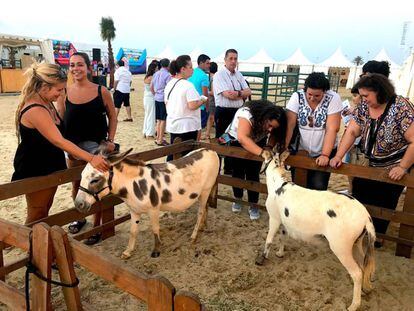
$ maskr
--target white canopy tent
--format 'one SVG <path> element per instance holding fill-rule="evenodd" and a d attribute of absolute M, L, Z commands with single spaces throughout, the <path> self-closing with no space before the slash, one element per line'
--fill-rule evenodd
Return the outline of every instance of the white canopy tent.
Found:
<path fill-rule="evenodd" d="M 197 61 L 198 58 L 200 54 L 204 54 L 203 53 L 201 49 L 197 47 L 197 48 L 194 49 L 189 55 L 191 58 L 193 66 L 193 68 L 196 68 L 198 66 Z"/>
<path fill-rule="evenodd" d="M 414 102 L 414 53 L 412 53 L 404 62 L 401 68 L 398 78 L 395 83 L 396 89 L 396 93 L 409 98 L 411 102 Z"/>
<path fill-rule="evenodd" d="M 389 75 L 390 80 L 394 82 L 395 83 L 399 78 L 401 67 L 401 66 L 394 62 L 390 57 L 384 48 L 382 48 L 378 54 L 377 54 L 373 60 L 380 61 L 387 61 L 390 65 L 390 77 Z M 349 78 L 347 83 L 346 88 L 351 89 L 357 81 L 362 72 L 362 65 L 358 66 L 354 66 L 351 68 Z"/>
<path fill-rule="evenodd" d="M 271 57 L 268 54 L 264 48 L 261 48 L 257 53 L 248 59 L 243 61 L 239 61 L 239 70 L 244 71 L 264 72 L 264 67 L 270 67 L 271 72 L 275 70 L 277 62 Z"/>
<path fill-rule="evenodd" d="M 220 67 L 224 66 L 224 63 L 225 53 L 227 49 L 225 50 L 217 56 L 216 57 L 212 59 L 212 61 L 217 63 L 220 70 Z"/>
<path fill-rule="evenodd" d="M 323 72 L 326 74 L 328 74 L 330 68 L 350 68 L 354 66 L 345 56 L 342 51 L 339 47 L 333 54 L 324 61 L 314 66 L 314 71 L 319 72 Z"/>
<path fill-rule="evenodd" d="M 291 56 L 283 61 L 279 62 L 278 61 L 277 72 L 288 72 L 292 70 L 292 66 L 300 68 L 299 69 L 300 73 L 311 73 L 313 70 L 313 64 L 309 59 L 305 57 L 300 48 L 298 48 Z"/>

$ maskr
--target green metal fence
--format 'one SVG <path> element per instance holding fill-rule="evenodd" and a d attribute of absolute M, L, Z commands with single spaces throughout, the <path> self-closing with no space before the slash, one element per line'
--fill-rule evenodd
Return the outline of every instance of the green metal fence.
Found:
<path fill-rule="evenodd" d="M 249 78 L 248 80 L 250 88 L 252 91 L 252 99 L 266 99 L 271 101 L 280 106 L 285 106 L 293 93 L 302 88 L 305 80 L 309 74 L 293 73 L 270 72 L 270 67 L 265 67 L 263 72 L 241 72 L 245 78 Z M 339 84 L 339 76 L 334 76 L 326 75 L 330 82 L 332 90 L 338 92 Z"/>

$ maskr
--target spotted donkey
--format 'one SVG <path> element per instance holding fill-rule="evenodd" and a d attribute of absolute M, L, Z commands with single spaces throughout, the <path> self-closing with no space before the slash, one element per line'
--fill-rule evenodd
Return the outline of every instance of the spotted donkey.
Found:
<path fill-rule="evenodd" d="M 268 256 L 271 244 L 275 235 L 281 224 L 285 227 L 281 231 L 281 244 L 276 255 L 283 258 L 286 233 L 293 238 L 309 242 L 316 241 L 321 238 L 326 238 L 331 249 L 349 273 L 354 283 L 353 300 L 348 310 L 355 310 L 359 307 L 361 300 L 361 284 L 365 292 L 371 289 L 371 277 L 375 269 L 374 249 L 375 231 L 370 215 L 362 204 L 352 197 L 339 194 L 328 191 L 320 191 L 307 189 L 291 183 L 286 182 L 283 176 L 284 172 L 284 160 L 290 154 L 286 152 L 279 157 L 278 153 L 273 158 L 266 153 L 265 158 L 267 166 L 266 173 L 266 179 L 268 191 L 266 206 L 269 216 L 269 229 L 263 253 L 257 258 L 256 263 L 261 265 Z"/>
<path fill-rule="evenodd" d="M 135 245 L 139 221 L 142 213 L 148 213 L 154 235 L 154 246 L 151 256 L 157 258 L 160 254 L 159 215 L 160 211 L 180 212 L 186 210 L 198 200 L 199 204 L 197 223 L 190 238 L 195 241 L 200 227 L 206 224 L 207 212 L 207 200 L 215 185 L 219 170 L 219 159 L 216 152 L 205 149 L 196 150 L 181 158 L 167 163 L 157 164 L 147 164 L 133 156 L 128 156 L 132 149 L 120 154 L 116 154 L 108 157 L 111 166 L 108 172 L 102 173 L 87 164 L 82 173 L 80 190 L 77 195 L 75 201 L 76 208 L 81 211 L 86 211 L 90 209 L 91 205 L 105 196 L 112 194 L 120 198 L 129 206 L 131 214 L 131 223 L 129 240 L 127 248 L 120 256 L 125 259 L 130 257 Z"/>

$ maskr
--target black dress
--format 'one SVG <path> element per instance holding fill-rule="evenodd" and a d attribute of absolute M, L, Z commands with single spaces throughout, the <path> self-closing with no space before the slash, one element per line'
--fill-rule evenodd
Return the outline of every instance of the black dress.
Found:
<path fill-rule="evenodd" d="M 32 104 L 22 110 L 19 117 L 19 130 L 21 141 L 18 146 L 14 159 L 14 168 L 15 170 L 12 177 L 12 181 L 18 180 L 31 177 L 42 176 L 48 175 L 54 172 L 65 169 L 67 168 L 65 160 L 64 152 L 50 142 L 36 129 L 28 128 L 21 123 L 21 117 L 25 112 L 34 107 L 40 107 L 47 109 L 45 106 L 38 104 Z M 60 132 L 62 132 L 63 122 L 57 113 L 58 118 L 62 122 L 57 126 Z"/>

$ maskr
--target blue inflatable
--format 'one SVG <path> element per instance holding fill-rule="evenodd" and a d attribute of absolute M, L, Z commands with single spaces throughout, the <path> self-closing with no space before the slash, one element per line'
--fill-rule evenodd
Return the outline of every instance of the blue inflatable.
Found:
<path fill-rule="evenodd" d="M 136 49 L 120 48 L 116 58 L 117 61 L 124 58 L 126 59 L 128 64 L 126 64 L 129 68 L 130 72 L 133 74 L 139 74 L 146 73 L 146 63 L 147 53 L 146 49 L 142 50 Z"/>

